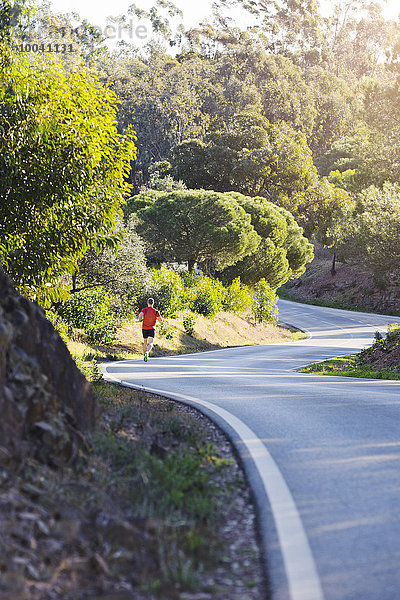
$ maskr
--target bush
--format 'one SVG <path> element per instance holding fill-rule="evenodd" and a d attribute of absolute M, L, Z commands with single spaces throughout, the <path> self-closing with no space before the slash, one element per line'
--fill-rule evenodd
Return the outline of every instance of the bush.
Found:
<path fill-rule="evenodd" d="M 228 311 L 236 313 L 241 313 L 252 304 L 252 297 L 250 291 L 247 286 L 243 285 L 240 280 L 240 277 L 238 277 L 226 288 L 223 303 L 223 308 Z"/>
<path fill-rule="evenodd" d="M 196 321 L 196 316 L 190 313 L 186 313 L 183 318 L 183 326 L 186 333 L 190 336 L 192 336 L 194 332 Z"/>
<path fill-rule="evenodd" d="M 69 340 L 68 331 L 68 326 L 60 316 L 60 315 L 55 312 L 51 310 L 46 310 L 46 318 L 51 322 L 63 341 L 67 344 Z"/>
<path fill-rule="evenodd" d="M 151 270 L 151 280 L 150 284 L 143 288 L 137 298 L 137 305 L 138 311 L 147 306 L 147 301 L 149 297 L 153 297 L 155 301 L 155 308 L 160 311 L 162 317 L 175 317 L 177 312 L 183 308 L 184 299 L 185 295 L 183 282 L 180 276 L 172 270 L 164 268 Z"/>
<path fill-rule="evenodd" d="M 198 277 L 198 279 L 196 287 L 190 289 L 187 293 L 187 298 L 190 309 L 199 314 L 201 314 L 207 317 L 214 317 L 223 307 L 223 301 L 225 294 L 225 290 L 222 284 L 217 280 L 207 277 Z"/>
<path fill-rule="evenodd" d="M 168 340 L 173 340 L 175 336 L 175 332 L 173 328 L 164 320 L 162 324 L 159 326 L 158 331 L 158 335 L 167 339 Z"/>
<path fill-rule="evenodd" d="M 273 322 L 278 313 L 277 306 L 278 297 L 265 279 L 261 279 L 255 286 L 252 306 L 252 310 L 255 320 L 260 323 L 267 322 Z"/>
<path fill-rule="evenodd" d="M 110 298 L 103 288 L 99 288 L 84 290 L 72 295 L 69 300 L 62 304 L 58 312 L 64 321 L 72 328 L 83 329 L 89 342 L 94 343 L 111 343 L 115 337 L 116 326 L 111 311 L 111 302 Z"/>

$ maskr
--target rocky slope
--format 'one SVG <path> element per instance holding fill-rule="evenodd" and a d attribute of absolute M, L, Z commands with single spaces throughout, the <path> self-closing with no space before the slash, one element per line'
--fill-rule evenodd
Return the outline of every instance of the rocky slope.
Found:
<path fill-rule="evenodd" d="M 0 461 L 5 462 L 20 460 L 27 456 L 33 456 L 55 466 L 74 457 L 83 438 L 81 431 L 94 427 L 96 416 L 96 402 L 90 386 L 77 368 L 65 345 L 41 309 L 16 292 L 6 274 L 0 270 Z"/>

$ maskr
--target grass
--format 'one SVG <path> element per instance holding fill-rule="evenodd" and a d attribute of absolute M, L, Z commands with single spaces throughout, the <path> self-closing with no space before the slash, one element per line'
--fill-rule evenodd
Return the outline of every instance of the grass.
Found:
<path fill-rule="evenodd" d="M 358 354 L 337 358 L 331 359 L 323 362 L 310 365 L 301 369 L 298 372 L 310 374 L 350 377 L 374 379 L 381 379 L 400 380 L 400 371 L 395 368 L 383 369 L 375 369 L 367 364 L 360 364 L 358 360 Z"/>
<path fill-rule="evenodd" d="M 399 380 L 400 378 L 400 372 L 394 368 L 376 370 L 367 365 L 358 365 L 353 363 L 355 354 L 337 359 L 333 359 L 316 364 L 309 365 L 298 372 L 311 374 L 361 378 Z"/>
<path fill-rule="evenodd" d="M 360 353 L 332 359 L 323 362 L 310 365 L 300 370 L 301 373 L 350 377 L 374 379 L 400 380 L 400 325 L 396 323 L 390 325 L 386 338 L 377 332 L 375 335 L 375 342 L 371 347 L 364 350 Z"/>
<path fill-rule="evenodd" d="M 1 476 L 0 497 L 10 506 L 7 521 L 3 523 L 0 550 L 7 548 L 7 553 L 0 552 L 1 586 L 10 598 L 35 600 L 59 598 L 116 597 L 124 589 L 126 596 L 142 599 L 178 600 L 182 595 L 209 593 L 214 600 L 223 600 L 233 593 L 245 596 L 244 590 L 255 587 L 259 598 L 265 597 L 259 549 L 255 540 L 254 523 L 248 516 L 253 514 L 245 480 L 224 437 L 195 411 L 158 397 L 99 382 L 92 383 L 103 414 L 98 428 L 87 437 L 88 450 L 81 452 L 76 462 L 56 471 L 33 460 L 28 460 L 22 471 Z M 232 563 L 239 566 L 240 575 L 229 584 Z M 238 527 L 242 538 L 237 540 Z"/>

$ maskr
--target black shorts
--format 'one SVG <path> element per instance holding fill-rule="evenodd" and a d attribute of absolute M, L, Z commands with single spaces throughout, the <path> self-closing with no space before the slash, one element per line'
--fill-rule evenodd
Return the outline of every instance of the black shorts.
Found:
<path fill-rule="evenodd" d="M 155 329 L 153 328 L 151 329 L 142 329 L 143 334 L 143 338 L 146 339 L 149 337 L 155 338 Z"/>

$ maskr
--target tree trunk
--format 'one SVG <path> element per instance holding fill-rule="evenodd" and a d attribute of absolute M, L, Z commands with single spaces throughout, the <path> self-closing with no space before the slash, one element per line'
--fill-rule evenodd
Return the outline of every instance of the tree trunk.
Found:
<path fill-rule="evenodd" d="M 331 275 L 334 276 L 336 275 L 336 255 L 334 252 L 333 259 L 331 269 Z"/>
<path fill-rule="evenodd" d="M 192 273 L 194 269 L 195 261 L 193 259 L 189 259 L 188 262 L 188 269 L 189 273 Z"/>

